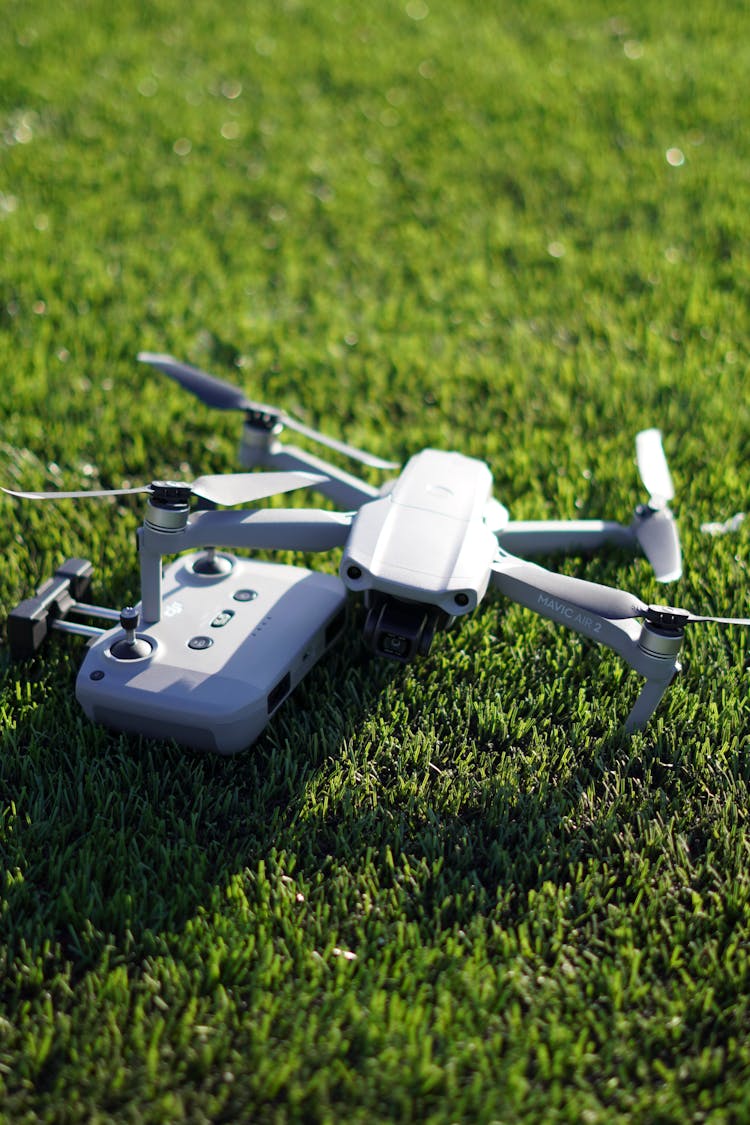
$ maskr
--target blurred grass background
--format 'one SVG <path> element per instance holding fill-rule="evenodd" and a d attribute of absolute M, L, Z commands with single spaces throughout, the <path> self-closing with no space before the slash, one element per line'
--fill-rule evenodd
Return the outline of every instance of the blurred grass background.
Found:
<path fill-rule="evenodd" d="M 747 614 L 747 529 L 711 539 L 699 527 L 746 508 L 749 192 L 745 91 L 750 60 L 748 7 L 602 2 L 309 4 L 206 0 L 191 11 L 171 0 L 123 5 L 7 0 L 0 50 L 0 481 L 13 488 L 104 487 L 235 469 L 239 419 L 207 411 L 134 357 L 141 348 L 175 353 L 345 439 L 399 460 L 429 444 L 488 459 L 500 498 L 516 517 L 628 517 L 642 497 L 632 454 L 637 429 L 660 426 L 676 484 L 686 575 L 666 596 L 643 561 L 615 552 L 564 563 L 570 571 L 703 612 Z M 402 670 L 363 653 L 356 607 L 346 637 L 285 705 L 254 749 L 227 762 L 90 727 L 72 698 L 81 646 L 58 637 L 28 666 L 2 659 L 0 788 L 0 1121 L 736 1121 L 748 1115 L 748 642 L 738 630 L 690 633 L 683 672 L 646 732 L 624 742 L 617 730 L 638 688 L 617 658 L 491 597 L 469 622 L 438 639 L 428 659 Z M 95 600 L 118 605 L 138 595 L 134 540 L 139 502 L 33 506 L 2 500 L 0 603 L 6 612 L 70 555 L 93 560 Z"/>

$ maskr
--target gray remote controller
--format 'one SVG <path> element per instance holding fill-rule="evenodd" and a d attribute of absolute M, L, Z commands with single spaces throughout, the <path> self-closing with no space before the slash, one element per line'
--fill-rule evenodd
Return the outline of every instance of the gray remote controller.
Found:
<path fill-rule="evenodd" d="M 230 755 L 254 743 L 279 705 L 320 658 L 343 626 L 347 591 L 338 577 L 298 567 L 204 552 L 182 556 L 164 569 L 161 620 L 139 629 L 129 621 L 100 635 L 90 646 L 77 677 L 76 696 L 89 718 L 112 728 L 175 741 L 193 747 Z"/>

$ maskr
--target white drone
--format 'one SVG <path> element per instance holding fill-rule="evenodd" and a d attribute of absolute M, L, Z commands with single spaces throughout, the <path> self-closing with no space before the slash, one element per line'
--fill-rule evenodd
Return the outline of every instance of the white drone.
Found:
<path fill-rule="evenodd" d="M 677 659 L 689 622 L 750 625 L 750 619 L 698 616 L 676 608 L 649 604 L 624 591 L 552 572 L 519 556 L 590 550 L 609 544 L 642 549 L 662 583 L 679 578 L 682 568 L 678 529 L 668 505 L 674 492 L 658 429 L 643 430 L 636 438 L 637 465 L 649 497 L 627 526 L 613 521 L 514 521 L 493 495 L 488 465 L 458 453 L 426 449 L 410 458 L 397 477 L 379 489 L 280 439 L 286 427 L 373 468 L 390 470 L 398 467 L 310 429 L 280 410 L 248 400 L 240 390 L 170 356 L 143 353 L 138 357 L 165 372 L 209 406 L 244 412 L 240 463 L 270 471 L 201 477 L 191 484 L 158 480 L 142 488 L 87 492 L 10 492 L 13 496 L 34 500 L 94 497 L 142 492 L 148 495 L 145 519 L 138 533 L 142 601 L 121 611 L 82 603 L 93 569 L 86 559 L 69 560 L 31 597 L 9 614 L 10 651 L 19 658 L 35 653 L 51 628 L 89 636 L 89 647 L 77 678 L 76 694 L 88 717 L 109 726 L 227 754 L 252 744 L 280 704 L 336 638 L 344 624 L 347 590 L 365 596 L 365 642 L 378 655 L 405 662 L 427 654 L 435 633 L 474 610 L 491 587 L 520 604 L 619 653 L 646 681 L 624 725 L 628 733 L 645 726 L 681 665 Z M 230 550 L 328 551 L 342 549 L 339 577 L 299 567 L 235 556 Z M 303 487 L 318 490 L 342 509 L 261 509 L 218 511 Z M 107 630 L 68 619 L 85 613 L 117 622 Z M 191 511 L 191 496 L 210 504 Z M 164 556 L 178 556 L 164 569 Z"/>

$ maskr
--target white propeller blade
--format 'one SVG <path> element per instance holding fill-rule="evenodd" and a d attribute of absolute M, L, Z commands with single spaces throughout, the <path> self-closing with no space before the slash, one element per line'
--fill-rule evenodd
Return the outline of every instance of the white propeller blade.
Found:
<path fill-rule="evenodd" d="M 311 487 L 326 480 L 324 475 L 296 471 L 292 472 L 272 472 L 200 476 L 191 486 L 193 493 L 211 502 L 224 506 L 240 505 L 305 487 Z"/>
<path fill-rule="evenodd" d="M 188 489 L 195 495 L 222 506 L 234 506 L 252 502 L 303 487 L 311 487 L 327 479 L 324 475 L 302 472 L 278 472 L 211 475 L 199 477 L 195 482 L 158 482 Z M 144 486 L 109 490 L 26 492 L 2 488 L 3 492 L 16 498 L 35 500 L 87 499 L 91 498 L 148 493 L 153 492 L 154 484 Z"/>
<path fill-rule="evenodd" d="M 34 500 L 51 500 L 97 498 L 119 495 L 125 495 L 146 493 L 150 491 L 150 486 L 144 486 L 111 490 L 56 491 L 38 492 L 13 490 L 0 486 L 0 490 L 4 493 L 15 498 Z"/>
<path fill-rule="evenodd" d="M 636 437 L 636 458 L 639 472 L 644 485 L 650 496 L 650 507 L 657 509 L 665 507 L 668 502 L 674 498 L 675 492 L 663 448 L 661 431 L 651 428 L 638 433 Z"/>

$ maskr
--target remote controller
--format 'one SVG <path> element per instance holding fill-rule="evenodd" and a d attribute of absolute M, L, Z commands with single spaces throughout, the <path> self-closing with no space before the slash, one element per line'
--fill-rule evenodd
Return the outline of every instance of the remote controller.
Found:
<path fill-rule="evenodd" d="M 323 654 L 344 625 L 346 590 L 339 578 L 295 566 L 263 562 L 211 551 L 181 556 L 164 569 L 161 620 L 138 629 L 137 609 L 91 642 L 77 678 L 76 695 L 86 714 L 94 721 L 116 729 L 172 740 L 191 747 L 231 755 L 254 742 L 285 698 Z"/>

